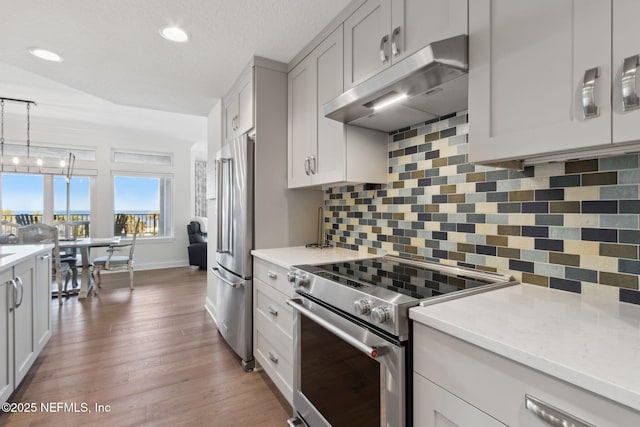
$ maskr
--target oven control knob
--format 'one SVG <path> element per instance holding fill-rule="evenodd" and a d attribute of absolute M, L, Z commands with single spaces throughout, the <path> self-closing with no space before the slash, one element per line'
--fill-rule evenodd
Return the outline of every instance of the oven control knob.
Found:
<path fill-rule="evenodd" d="M 291 283 L 295 283 L 296 277 L 297 276 L 296 271 L 292 270 L 289 270 L 287 274 L 287 281 Z"/>
<path fill-rule="evenodd" d="M 373 321 L 380 324 L 384 324 L 388 322 L 390 318 L 388 307 L 384 306 L 380 306 L 373 308 L 371 312 Z"/>
<path fill-rule="evenodd" d="M 369 300 L 365 299 L 359 299 L 361 300 L 356 300 L 354 303 L 354 309 L 356 313 L 362 315 L 366 315 L 370 313 L 371 311 L 371 304 Z"/>
<path fill-rule="evenodd" d="M 308 275 L 306 273 L 302 273 L 300 274 L 296 274 L 295 277 L 294 284 L 294 288 L 301 288 L 307 286 L 309 283 Z"/>

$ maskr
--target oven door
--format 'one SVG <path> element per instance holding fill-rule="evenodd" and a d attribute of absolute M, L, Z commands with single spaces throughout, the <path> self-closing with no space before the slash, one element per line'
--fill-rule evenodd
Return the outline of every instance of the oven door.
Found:
<path fill-rule="evenodd" d="M 330 309 L 302 297 L 286 301 L 294 310 L 294 408 L 300 418 L 309 426 L 365 426 L 400 427 L 405 426 L 406 414 L 405 366 L 406 348 L 390 341 L 351 321 Z"/>

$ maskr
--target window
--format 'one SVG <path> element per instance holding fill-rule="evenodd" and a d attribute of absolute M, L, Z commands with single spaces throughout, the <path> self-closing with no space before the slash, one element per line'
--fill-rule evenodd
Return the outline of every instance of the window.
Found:
<path fill-rule="evenodd" d="M 84 176 L 75 176 L 71 178 L 69 190 L 70 194 L 69 215 L 69 220 L 78 224 L 76 237 L 87 237 L 91 234 L 89 233 L 90 219 L 90 177 Z M 62 176 L 53 176 L 53 199 L 54 221 L 66 220 L 67 208 L 67 189 L 66 178 Z"/>
<path fill-rule="evenodd" d="M 30 215 L 35 221 L 43 222 L 44 198 L 44 175 L 24 174 L 4 173 L 2 176 L 2 219 L 13 222 L 24 222 L 25 215 Z"/>
<path fill-rule="evenodd" d="M 114 235 L 131 236 L 133 232 L 133 228 L 137 220 L 141 220 L 141 227 L 138 232 L 139 237 L 163 237 L 172 235 L 171 203 L 172 185 L 172 178 L 164 176 L 136 176 L 132 175 L 114 175 Z"/>

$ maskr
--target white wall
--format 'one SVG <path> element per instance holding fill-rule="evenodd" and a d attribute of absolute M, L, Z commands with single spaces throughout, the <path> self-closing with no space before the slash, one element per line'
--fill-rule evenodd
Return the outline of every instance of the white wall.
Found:
<path fill-rule="evenodd" d="M 113 234 L 113 213 L 112 172 L 117 171 L 167 173 L 173 176 L 173 237 L 158 239 L 139 239 L 136 249 L 136 269 L 145 269 L 188 265 L 186 224 L 193 214 L 193 159 L 201 154 L 192 153 L 193 144 L 205 146 L 207 118 L 117 105 L 0 62 L 0 96 L 34 100 L 39 106 L 32 108 L 31 141 L 32 145 L 64 147 L 72 151 L 74 147 L 95 149 L 97 154 L 96 161 L 77 161 L 76 166 L 77 170 L 97 171 L 92 199 L 92 236 L 109 236 Z M 160 167 L 149 165 L 127 165 L 115 164 L 111 161 L 113 148 L 147 152 L 160 152 L 173 154 L 174 163 L 172 167 Z M 9 143 L 24 143 L 26 138 L 25 112 L 23 105 L 7 104 L 5 118 L 5 135 Z"/>

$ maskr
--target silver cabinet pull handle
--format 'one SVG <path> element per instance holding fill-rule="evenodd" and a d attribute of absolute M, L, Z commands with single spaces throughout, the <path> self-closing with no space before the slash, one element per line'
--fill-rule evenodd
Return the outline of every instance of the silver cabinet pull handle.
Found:
<path fill-rule="evenodd" d="M 273 308 L 270 305 L 267 309 L 270 315 L 277 317 L 278 313 L 278 311 Z"/>
<path fill-rule="evenodd" d="M 269 271 L 268 270 L 267 275 L 270 279 L 275 279 L 273 280 L 277 279 L 277 274 L 273 272 Z"/>
<path fill-rule="evenodd" d="M 16 277 L 14 281 L 20 288 L 20 297 L 18 301 L 15 306 L 15 309 L 19 308 L 21 305 L 23 301 L 24 293 L 24 287 L 22 279 L 20 277 Z"/>
<path fill-rule="evenodd" d="M 384 35 L 381 39 L 380 44 L 380 59 L 382 63 L 384 63 L 388 61 L 388 56 L 386 52 L 386 48 L 385 47 L 389 39 L 388 35 Z"/>
<path fill-rule="evenodd" d="M 268 352 L 268 356 L 272 363 L 277 364 L 279 359 L 270 352 Z"/>
<path fill-rule="evenodd" d="M 305 160 L 305 172 L 308 177 L 310 174 L 310 157 L 306 157 Z"/>
<path fill-rule="evenodd" d="M 398 46 L 398 39 L 400 32 L 401 28 L 397 27 L 393 30 L 391 40 L 391 47 L 392 55 L 393 57 L 397 56 L 400 52 L 400 50 Z"/>
<path fill-rule="evenodd" d="M 525 407 L 539 418 L 553 427 L 595 427 L 595 426 L 548 404 L 536 398 L 529 395 L 525 395 Z"/>
<path fill-rule="evenodd" d="M 18 286 L 15 280 L 11 279 L 8 283 L 10 283 L 13 289 L 13 304 L 14 305 L 9 308 L 9 312 L 13 312 L 17 307 L 16 303 L 18 299 Z"/>
<path fill-rule="evenodd" d="M 599 68 L 595 67 L 585 71 L 582 90 L 582 99 L 584 118 L 587 119 L 597 117 L 599 116 L 599 108 L 596 104 L 595 99 L 595 93 L 596 81 L 599 76 Z"/>
<path fill-rule="evenodd" d="M 313 156 L 310 156 L 310 162 L 312 162 L 313 166 L 310 166 L 310 170 L 311 174 L 316 174 L 316 159 L 315 155 L 311 155 Z"/>
<path fill-rule="evenodd" d="M 290 299 L 286 301 L 289 306 L 298 311 L 317 324 L 345 341 L 363 353 L 374 359 L 382 355 L 385 351 L 384 347 L 375 347 L 369 346 L 353 336 L 319 316 L 301 304 L 301 300 L 297 299 Z"/>
<path fill-rule="evenodd" d="M 640 64 L 640 55 L 635 55 L 624 59 L 622 78 L 621 81 L 623 105 L 623 111 L 628 111 L 640 108 L 640 99 L 638 96 L 636 88 L 636 81 L 637 69 Z"/>

